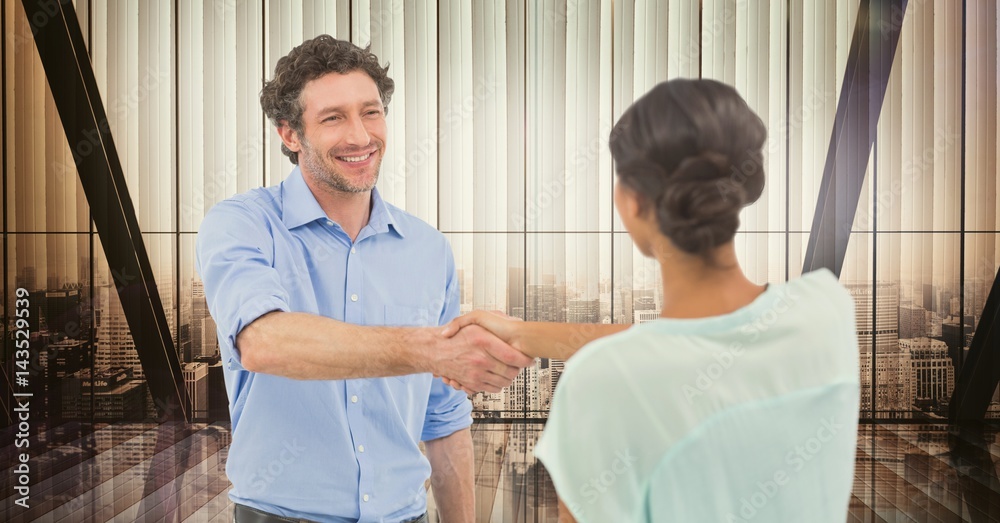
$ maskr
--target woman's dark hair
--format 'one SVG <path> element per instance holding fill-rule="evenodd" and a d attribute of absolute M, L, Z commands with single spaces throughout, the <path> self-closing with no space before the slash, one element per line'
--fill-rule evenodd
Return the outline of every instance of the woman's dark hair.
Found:
<path fill-rule="evenodd" d="M 763 192 L 764 178 L 762 147 L 766 137 L 766 130 L 761 120 L 750 108 L 734 88 L 714 80 L 696 79 L 676 79 L 659 84 L 625 111 L 612 130 L 609 142 L 620 182 L 639 195 L 643 213 L 652 205 L 661 232 L 684 252 L 700 256 L 710 263 L 715 248 L 732 240 L 739 225 L 739 214 L 742 208 L 756 201 Z"/>
<path fill-rule="evenodd" d="M 386 114 L 394 88 L 394 81 L 387 76 L 388 66 L 382 67 L 374 54 L 370 52 L 370 45 L 363 49 L 347 41 L 339 40 L 325 34 L 304 42 L 293 49 L 276 63 L 273 79 L 265 82 L 260 95 L 260 102 L 264 113 L 276 127 L 284 120 L 295 131 L 301 133 L 303 108 L 300 102 L 301 91 L 308 82 L 332 72 L 342 74 L 360 70 L 370 76 L 377 86 Z M 298 153 L 288 149 L 282 144 L 281 151 L 296 165 Z"/>

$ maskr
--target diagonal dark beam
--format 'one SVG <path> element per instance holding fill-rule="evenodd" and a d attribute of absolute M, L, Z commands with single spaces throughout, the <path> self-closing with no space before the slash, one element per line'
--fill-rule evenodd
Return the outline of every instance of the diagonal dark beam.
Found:
<path fill-rule="evenodd" d="M 959 422 L 982 421 L 1000 382 L 1000 271 L 998 271 L 985 305 L 959 376 L 949 407 L 950 421 Z"/>
<path fill-rule="evenodd" d="M 92 216 L 114 278 L 119 296 L 149 389 L 164 418 L 188 419 L 189 408 L 180 365 L 126 184 L 125 179 L 73 4 L 68 0 L 22 0 L 38 50 L 90 207 Z"/>
<path fill-rule="evenodd" d="M 848 58 L 834 125 L 803 267 L 803 273 L 825 267 L 840 276 L 857 208 L 870 154 L 875 140 L 878 120 L 882 107 L 908 0 L 861 0 Z"/>

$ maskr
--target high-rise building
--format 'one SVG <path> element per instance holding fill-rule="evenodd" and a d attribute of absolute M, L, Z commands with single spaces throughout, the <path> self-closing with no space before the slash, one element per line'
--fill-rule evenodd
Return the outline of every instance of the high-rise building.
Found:
<path fill-rule="evenodd" d="M 63 397 L 66 393 L 65 388 L 65 379 L 79 371 L 90 366 L 93 356 L 93 345 L 89 340 L 63 339 L 64 340 L 48 342 L 47 350 L 38 352 L 39 364 L 45 371 L 48 394 L 46 405 L 49 416 L 57 419 L 62 417 L 62 411 Z"/>
<path fill-rule="evenodd" d="M 898 351 L 899 305 L 899 287 L 893 283 L 880 283 L 874 286 L 867 283 L 855 284 L 849 283 L 845 285 L 855 302 L 855 311 L 859 345 L 861 352 L 871 351 L 874 337 L 876 351 L 889 353 Z M 873 313 L 873 300 L 877 306 Z"/>
<path fill-rule="evenodd" d="M 548 410 L 560 379 L 564 371 L 564 360 L 542 358 L 539 362 L 540 369 L 538 377 L 539 399 L 540 408 L 543 410 Z"/>
<path fill-rule="evenodd" d="M 600 303 L 598 299 L 589 300 L 577 299 L 577 300 L 567 300 L 567 316 L 566 321 L 570 323 L 600 323 Z"/>
<path fill-rule="evenodd" d="M 66 378 L 62 397 L 63 415 L 68 418 L 90 418 L 92 413 L 93 418 L 99 420 L 136 420 L 144 418 L 144 405 L 145 387 L 144 383 L 130 379 L 131 371 L 126 368 L 117 367 L 99 370 L 91 376 L 90 369 L 84 369 Z"/>
<path fill-rule="evenodd" d="M 553 394 L 554 394 L 559 381 L 564 371 L 565 362 L 563 360 L 553 359 L 549 359 L 549 376 L 550 388 Z"/>
<path fill-rule="evenodd" d="M 614 315 L 612 311 L 612 292 L 602 292 L 599 296 L 599 310 L 598 323 L 612 323 Z"/>
<path fill-rule="evenodd" d="M 468 304 L 472 304 L 474 300 L 474 287 L 470 279 L 467 279 L 464 269 L 456 269 L 456 275 L 459 285 L 460 295 L 460 299 L 459 301 L 460 305 Z M 491 306 L 486 308 L 492 310 L 495 308 Z"/>
<path fill-rule="evenodd" d="M 101 303 L 104 308 L 100 317 L 100 322 L 97 328 L 97 336 L 96 367 L 100 369 L 115 367 L 123 367 L 130 370 L 134 379 L 145 379 L 132 334 L 114 287 L 104 287 L 99 290 L 102 295 Z"/>
<path fill-rule="evenodd" d="M 207 387 L 208 401 L 208 418 L 214 421 L 225 420 L 229 420 L 229 410 L 228 395 L 225 384 L 224 377 L 224 373 L 221 361 L 218 355 L 200 358 L 197 361 L 204 363 L 208 366 L 208 383 Z"/>
<path fill-rule="evenodd" d="M 939 311 L 934 299 L 936 293 L 933 284 L 925 283 L 922 288 L 922 307 L 929 311 Z"/>
<path fill-rule="evenodd" d="M 906 339 L 917 338 L 927 336 L 928 332 L 928 323 L 927 318 L 928 312 L 922 307 L 911 305 L 901 305 L 899 309 L 899 320 L 898 327 L 900 339 Z"/>
<path fill-rule="evenodd" d="M 37 283 L 36 270 L 34 266 L 24 266 L 15 277 L 15 287 L 27 289 L 29 291 L 34 291 L 38 289 Z"/>
<path fill-rule="evenodd" d="M 633 289 L 632 294 L 634 301 L 634 305 L 636 309 L 640 309 L 655 308 L 655 297 L 652 289 Z"/>
<path fill-rule="evenodd" d="M 209 357 L 219 352 L 217 332 L 217 326 L 214 320 L 211 316 L 206 316 L 200 320 L 201 326 L 200 331 L 202 335 L 200 342 L 200 353 L 196 357 Z"/>
<path fill-rule="evenodd" d="M 567 287 L 565 283 L 560 283 L 555 285 L 555 304 L 554 317 L 553 321 L 561 323 L 566 322 L 567 296 Z"/>
<path fill-rule="evenodd" d="M 615 318 L 615 322 L 621 324 L 633 324 L 633 309 L 634 305 L 632 288 L 622 288 L 619 292 L 618 310 Z"/>
<path fill-rule="evenodd" d="M 44 293 L 44 299 L 41 308 L 50 335 L 78 337 L 82 334 L 82 327 L 80 313 L 80 289 L 66 289 L 64 290 L 49 290 Z"/>
<path fill-rule="evenodd" d="M 508 270 L 507 293 L 507 314 L 514 317 L 525 318 L 525 293 L 524 268 L 510 267 Z"/>
<path fill-rule="evenodd" d="M 875 410 L 877 418 L 888 418 L 909 417 L 914 398 L 912 369 L 909 353 L 897 350 L 877 353 L 874 377 L 876 386 Z M 861 351 L 860 359 L 861 415 L 867 416 L 872 407 L 872 353 L 868 351 Z"/>
<path fill-rule="evenodd" d="M 960 325 L 955 317 L 950 320 L 943 322 L 941 326 L 941 340 L 947 347 L 949 357 L 953 364 L 955 369 L 961 369 L 962 355 L 965 346 L 963 332 L 967 333 L 971 331 L 970 325 Z"/>
<path fill-rule="evenodd" d="M 51 375 L 58 379 L 64 378 L 90 365 L 93 346 L 89 340 L 65 339 L 49 343 L 48 352 L 48 366 Z"/>
<path fill-rule="evenodd" d="M 495 393 L 481 392 L 473 396 L 473 416 L 480 418 L 498 416 L 500 411 L 504 410 L 505 403 L 504 392 Z"/>
<path fill-rule="evenodd" d="M 178 326 L 178 349 L 180 356 L 180 362 L 186 362 L 193 361 L 195 357 L 193 350 L 193 341 L 191 337 L 192 326 L 190 321 L 182 321 Z M 186 314 L 182 312 L 180 317 L 190 320 L 190 313 Z"/>
<path fill-rule="evenodd" d="M 980 277 L 975 278 L 967 278 L 965 282 L 965 314 L 976 317 L 982 314 L 991 288 L 992 282 Z M 966 323 L 974 324 L 970 320 Z"/>
<path fill-rule="evenodd" d="M 922 337 L 911 339 L 901 339 L 899 343 L 901 351 L 908 353 L 911 366 L 911 380 L 913 384 L 914 399 L 913 404 L 925 410 L 942 408 L 949 401 L 951 393 L 955 385 L 955 368 L 948 352 L 948 347 L 943 341 Z"/>
<path fill-rule="evenodd" d="M 527 286 L 526 303 L 526 314 L 525 319 L 528 321 L 535 321 L 552 322 L 556 321 L 556 310 L 557 306 L 556 295 L 556 288 L 554 284 L 530 284 Z"/>
<path fill-rule="evenodd" d="M 875 379 L 876 386 L 874 402 L 877 418 L 908 416 L 912 408 L 912 383 L 908 353 L 901 352 L 899 348 L 899 287 L 894 283 L 849 283 L 845 285 L 855 302 L 855 312 L 861 363 L 861 411 L 871 411 L 873 403 L 871 379 Z M 873 371 L 873 349 L 875 354 Z"/>
<path fill-rule="evenodd" d="M 204 332 L 205 318 L 210 318 L 210 314 L 207 306 L 207 302 L 204 293 L 204 286 L 201 280 L 195 279 L 192 283 L 190 326 L 192 360 L 196 358 L 208 355 L 203 346 L 205 338 Z"/>
<path fill-rule="evenodd" d="M 542 276 L 541 283 L 527 285 L 525 299 L 526 310 L 525 320 L 532 321 L 566 322 L 566 283 L 556 283 L 555 275 L 547 274 Z"/>
<path fill-rule="evenodd" d="M 538 411 L 540 410 L 539 397 L 538 377 L 540 371 L 539 362 L 522 370 L 507 389 L 505 400 L 505 412 L 503 417 L 530 417 L 539 415 Z"/>
<path fill-rule="evenodd" d="M 546 368 L 542 368 L 539 372 L 538 390 L 540 409 L 543 410 L 550 410 L 552 398 L 554 390 L 550 378 L 550 369 Z"/>
<path fill-rule="evenodd" d="M 182 371 L 184 378 L 185 386 L 191 407 L 193 419 L 204 419 L 208 417 L 209 411 L 208 380 L 209 367 L 206 363 L 200 362 L 182 363 Z"/>
<path fill-rule="evenodd" d="M 638 310 L 634 311 L 635 324 L 639 324 L 654 320 L 660 318 L 660 311 L 651 309 L 652 310 Z"/>

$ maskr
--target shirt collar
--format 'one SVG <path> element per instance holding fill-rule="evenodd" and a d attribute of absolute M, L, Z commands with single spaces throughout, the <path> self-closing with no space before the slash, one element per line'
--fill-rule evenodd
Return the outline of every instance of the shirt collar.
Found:
<path fill-rule="evenodd" d="M 329 219 L 305 182 L 298 166 L 296 166 L 287 178 L 281 185 L 283 214 L 282 221 L 289 230 L 317 220 L 324 220 Z M 388 233 L 390 224 L 400 237 L 404 235 L 388 204 L 383 200 L 377 188 L 373 188 L 371 195 L 371 210 L 368 226 L 372 227 L 376 233 Z"/>
<path fill-rule="evenodd" d="M 387 233 L 390 225 L 400 237 L 404 237 L 404 234 L 400 227 L 399 221 L 395 219 L 395 217 L 388 203 L 383 200 L 376 186 L 371 193 L 372 203 L 371 212 L 369 220 L 369 225 L 379 233 Z"/>

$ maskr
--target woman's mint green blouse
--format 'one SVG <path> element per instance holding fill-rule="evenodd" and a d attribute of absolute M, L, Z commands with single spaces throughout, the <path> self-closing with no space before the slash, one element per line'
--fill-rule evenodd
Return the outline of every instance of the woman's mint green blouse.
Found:
<path fill-rule="evenodd" d="M 859 357 L 853 300 L 832 274 L 824 269 L 783 284 L 773 284 L 750 305 L 727 315 L 695 319 L 657 319 L 587 345 L 568 361 L 555 395 L 550 417 L 534 452 L 549 471 L 559 495 L 579 522 L 684 522 L 845 521 L 853 479 L 859 403 Z"/>

